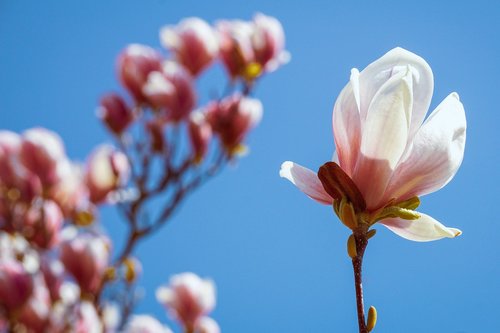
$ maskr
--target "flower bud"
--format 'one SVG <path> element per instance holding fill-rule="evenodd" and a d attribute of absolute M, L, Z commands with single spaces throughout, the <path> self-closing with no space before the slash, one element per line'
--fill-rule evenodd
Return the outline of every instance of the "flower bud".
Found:
<path fill-rule="evenodd" d="M 83 301 L 78 304 L 76 311 L 76 323 L 74 323 L 74 333 L 102 333 L 103 331 L 101 320 L 94 305 L 90 302 L 86 301 Z"/>
<path fill-rule="evenodd" d="M 42 273 L 48 290 L 52 301 L 55 302 L 61 298 L 60 289 L 63 283 L 64 277 L 64 268 L 62 264 L 59 260 L 55 260 L 47 258 L 44 258 L 41 262 L 40 268 Z"/>
<path fill-rule="evenodd" d="M 92 153 L 87 162 L 85 177 L 86 184 L 89 191 L 91 201 L 95 203 L 100 203 L 106 200 L 109 193 L 124 185 L 128 180 L 130 169 L 127 157 L 121 152 L 108 145 L 100 145 Z"/>
<path fill-rule="evenodd" d="M 196 163 L 201 162 L 207 152 L 212 135 L 212 129 L 205 116 L 202 112 L 196 111 L 191 114 L 189 120 L 188 126 L 189 136 L 194 156 Z"/>
<path fill-rule="evenodd" d="M 0 259 L 0 305 L 8 310 L 13 310 L 22 306 L 31 296 L 33 289 L 33 277 L 25 269 L 22 264 L 12 259 Z"/>
<path fill-rule="evenodd" d="M 117 69 L 119 78 L 123 85 L 131 94 L 135 98 L 136 102 L 141 103 L 145 101 L 142 89 L 147 80 L 148 75 L 153 71 L 159 71 L 161 67 L 162 58 L 160 54 L 148 46 L 137 44 L 131 44 L 124 49 L 119 56 L 117 62 Z"/>
<path fill-rule="evenodd" d="M 217 36 L 212 28 L 202 19 L 195 17 L 183 19 L 177 26 L 167 26 L 161 29 L 160 34 L 160 39 L 164 47 L 170 50 L 174 53 L 176 60 L 188 69 L 193 76 L 197 76 L 216 58 L 219 49 Z"/>
<path fill-rule="evenodd" d="M 113 93 L 110 93 L 101 98 L 100 105 L 98 109 L 98 116 L 108 128 L 112 132 L 117 135 L 121 134 L 134 120 L 134 116 L 132 111 L 121 96 Z"/>
<path fill-rule="evenodd" d="M 192 273 L 185 273 L 173 276 L 170 280 L 170 286 L 158 288 L 156 294 L 158 301 L 164 305 L 184 326 L 188 330 L 193 330 L 197 321 L 207 313 L 211 311 L 215 305 L 215 286 L 211 280 L 205 280 Z"/>
<path fill-rule="evenodd" d="M 148 315 L 134 315 L 130 320 L 127 325 L 124 333 L 172 333 L 172 331 L 166 327 L 162 325 L 159 321 L 152 317 Z"/>
<path fill-rule="evenodd" d="M 68 235 L 61 245 L 61 249 L 60 259 L 68 272 L 73 276 L 83 292 L 92 293 L 96 292 L 100 287 L 102 279 L 108 263 L 109 257 L 109 240 L 101 235 L 96 235 L 88 233 L 82 233 L 75 236 L 73 230 L 66 230 Z"/>
<path fill-rule="evenodd" d="M 209 317 L 201 317 L 196 323 L 195 332 L 198 333 L 220 333 L 220 328 L 216 321 Z"/>
<path fill-rule="evenodd" d="M 30 332 L 44 332 L 47 325 L 50 312 L 51 303 L 49 293 L 42 274 L 37 274 L 34 278 L 34 289 L 31 297 L 21 310 L 18 321 Z"/>
<path fill-rule="evenodd" d="M 25 238 L 32 243 L 35 244 L 41 248 L 46 249 L 53 247 L 58 242 L 58 235 L 63 223 L 63 215 L 58 205 L 54 202 L 50 200 L 46 200 L 40 205 L 34 205 L 29 208 L 25 215 L 21 230 Z"/>
<path fill-rule="evenodd" d="M 218 134 L 225 148 L 230 155 L 234 154 L 238 147 L 242 142 L 249 131 L 258 124 L 262 116 L 263 111 L 261 102 L 259 100 L 250 98 L 236 94 L 222 100 L 220 103 L 212 103 L 207 110 L 207 118 L 212 127 L 213 131 Z"/>
<path fill-rule="evenodd" d="M 193 85 L 192 78 L 188 72 L 180 65 L 172 61 L 168 61 L 164 63 L 161 71 L 155 71 L 150 73 L 143 88 L 143 92 L 150 104 L 156 108 L 166 112 L 167 119 L 174 122 L 177 122 L 185 118 L 194 107 L 196 103 L 196 94 Z"/>
<path fill-rule="evenodd" d="M 254 25 L 248 22 L 237 20 L 232 21 L 221 21 L 216 24 L 216 26 L 220 39 L 220 55 L 223 63 L 231 79 L 235 79 L 241 76 L 245 76 L 247 66 L 255 62 L 255 56 L 252 44 L 252 36 L 254 32 Z"/>
<path fill-rule="evenodd" d="M 284 51 L 285 37 L 282 25 L 276 18 L 265 15 L 261 13 L 255 15 L 253 20 L 255 28 L 252 37 L 252 43 L 255 54 L 255 59 L 266 72 L 271 72 L 278 68 L 280 65 L 288 62 L 290 57 L 288 52 Z"/>
<path fill-rule="evenodd" d="M 124 272 L 123 270 L 124 277 L 126 282 L 131 283 L 135 281 L 142 272 L 142 266 L 140 261 L 136 258 L 132 257 L 129 257 L 124 260 L 123 264 Z"/>
<path fill-rule="evenodd" d="M 43 128 L 34 128 L 24 132 L 20 155 L 20 160 L 25 167 L 34 174 L 37 175 L 44 186 L 51 186 L 55 184 L 59 181 L 58 167 L 67 160 L 63 144 L 61 138 L 55 133 Z"/>

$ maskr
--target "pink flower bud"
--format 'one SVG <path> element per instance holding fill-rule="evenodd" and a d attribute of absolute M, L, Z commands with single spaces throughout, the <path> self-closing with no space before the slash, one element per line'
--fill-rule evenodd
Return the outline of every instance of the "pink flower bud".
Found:
<path fill-rule="evenodd" d="M 45 200 L 42 205 L 34 205 L 29 208 L 24 217 L 24 223 L 20 226 L 22 233 L 27 240 L 40 247 L 46 249 L 50 248 L 56 244 L 58 240 L 58 235 L 63 223 L 63 217 L 60 207 L 54 202 L 49 200 Z"/>
<path fill-rule="evenodd" d="M 193 85 L 192 78 L 188 72 L 180 65 L 171 61 L 166 61 L 163 66 L 162 71 L 151 72 L 148 77 L 147 81 L 143 88 L 143 92 L 152 106 L 159 109 L 166 111 L 168 120 L 177 122 L 185 118 L 194 107 L 196 103 L 196 96 Z"/>
<path fill-rule="evenodd" d="M 4 183 L 10 184 L 13 179 L 16 178 L 16 166 L 14 161 L 17 160 L 21 147 L 21 137 L 17 134 L 13 132 L 7 131 L 0 131 L 0 183 Z"/>
<path fill-rule="evenodd" d="M 21 310 L 19 318 L 19 322 L 27 328 L 29 332 L 44 332 L 48 322 L 51 304 L 48 290 L 44 280 L 43 275 L 39 274 L 34 277 L 34 289 L 31 297 Z"/>
<path fill-rule="evenodd" d="M 51 300 L 55 302 L 61 298 L 60 289 L 64 279 L 64 267 L 60 261 L 47 258 L 43 258 L 40 268 L 47 286 L 51 299 Z"/>
<path fill-rule="evenodd" d="M 214 60 L 218 53 L 218 42 L 217 37 L 212 28 L 202 19 L 195 17 L 183 19 L 177 26 L 167 26 L 161 29 L 160 36 L 161 41 L 164 47 L 171 50 L 175 54 L 176 60 L 185 66 L 194 77 L 205 69 Z"/>
<path fill-rule="evenodd" d="M 162 58 L 160 54 L 148 46 L 137 44 L 131 44 L 120 53 L 117 62 L 117 67 L 118 75 L 123 85 L 131 94 L 135 98 L 136 102 L 140 103 L 145 101 L 142 89 L 147 80 L 149 73 L 153 71 L 157 71 L 161 70 L 161 66 Z"/>
<path fill-rule="evenodd" d="M 118 135 L 122 133 L 134 120 L 134 116 L 132 111 L 121 96 L 113 93 L 110 93 L 101 98 L 100 105 L 98 109 L 98 117 L 102 120 L 109 130 Z"/>
<path fill-rule="evenodd" d="M 211 280 L 205 280 L 192 273 L 185 273 L 173 276 L 170 280 L 170 285 L 167 287 L 162 287 L 158 288 L 156 295 L 159 302 L 169 309 L 172 315 L 184 325 L 187 330 L 193 330 L 197 321 L 207 313 L 211 311 L 215 305 L 215 286 Z"/>
<path fill-rule="evenodd" d="M 94 305 L 87 301 L 83 301 L 78 304 L 76 312 L 76 322 L 74 325 L 74 333 L 102 333 L 103 331 L 101 320 Z"/>
<path fill-rule="evenodd" d="M 156 319 L 148 315 L 134 315 L 131 319 L 127 325 L 124 333 L 173 333 L 170 329 L 164 326 Z"/>
<path fill-rule="evenodd" d="M 33 277 L 25 269 L 22 264 L 12 259 L 0 259 L 0 305 L 8 310 L 13 310 L 22 306 L 31 296 L 33 289 Z"/>
<path fill-rule="evenodd" d="M 207 117 L 213 129 L 219 136 L 228 153 L 233 154 L 235 149 L 241 144 L 249 130 L 256 126 L 261 119 L 263 110 L 260 100 L 249 98 L 236 94 L 222 100 L 218 103 L 213 103 L 207 107 Z"/>
<path fill-rule="evenodd" d="M 75 236 L 76 231 L 67 228 L 65 231 L 68 235 L 66 240 L 62 242 L 60 252 L 60 259 L 68 272 L 73 276 L 83 292 L 94 293 L 100 288 L 104 272 L 108 264 L 109 256 L 109 240 L 101 235 L 96 235 L 88 233 L 82 233 Z"/>
<path fill-rule="evenodd" d="M 195 333 L 220 333 L 220 328 L 216 321 L 209 317 L 202 317 L 196 322 Z"/>
<path fill-rule="evenodd" d="M 255 55 L 255 59 L 266 72 L 275 71 L 280 65 L 288 62 L 290 57 L 288 52 L 284 51 L 285 37 L 282 25 L 276 18 L 265 15 L 261 13 L 255 15 L 253 20 L 255 29 L 252 38 L 252 42 Z"/>
<path fill-rule="evenodd" d="M 55 184 L 59 181 L 58 172 L 59 163 L 64 163 L 67 159 L 61 138 L 55 133 L 43 128 L 34 128 L 28 130 L 23 133 L 23 139 L 20 154 L 20 160 L 25 167 L 34 174 L 38 176 L 43 185 L 47 186 L 51 186 Z"/>
<path fill-rule="evenodd" d="M 74 219 L 77 214 L 83 210 L 93 210 L 89 202 L 89 193 L 85 181 L 83 171 L 81 166 L 68 161 L 67 163 L 62 163 L 58 170 L 60 181 L 52 187 L 49 193 L 49 197 L 57 203 L 61 209 L 65 217 L 69 219 Z"/>
<path fill-rule="evenodd" d="M 252 44 L 252 36 L 254 32 L 254 27 L 251 23 L 239 20 L 235 20 L 233 21 L 221 21 L 216 24 L 216 26 L 220 39 L 220 55 L 223 63 L 231 78 L 234 79 L 240 76 L 245 76 L 246 69 L 249 64 L 255 61 L 255 56 Z"/>
<path fill-rule="evenodd" d="M 196 111 L 191 114 L 189 120 L 188 126 L 189 136 L 196 162 L 201 162 L 207 152 L 212 135 L 212 129 L 210 123 L 207 121 L 205 116 L 202 112 Z"/>
<path fill-rule="evenodd" d="M 90 200 L 95 203 L 99 203 L 105 201 L 109 193 L 124 185 L 128 180 L 130 168 L 127 157 L 121 152 L 108 145 L 100 145 L 92 153 L 87 162 L 85 178 L 90 195 Z"/>

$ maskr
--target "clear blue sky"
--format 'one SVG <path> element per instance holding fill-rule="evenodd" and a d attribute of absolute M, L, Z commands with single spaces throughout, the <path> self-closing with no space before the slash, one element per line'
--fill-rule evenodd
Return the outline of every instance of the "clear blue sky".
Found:
<path fill-rule="evenodd" d="M 498 329 L 498 300 L 500 296 L 500 244 L 498 236 L 499 126 L 498 106 L 500 67 L 500 5 L 493 1 L 283 1 L 167 1 L 163 0 L 45 1 L 0 0 L 0 127 L 20 131 L 33 126 L 42 125 L 60 133 L 72 158 L 82 160 L 95 145 L 109 139 L 93 114 L 97 100 L 106 91 L 118 89 L 114 71 L 115 56 L 127 43 L 140 42 L 159 48 L 158 30 L 162 25 L 175 23 L 185 16 L 199 16 L 209 21 L 221 18 L 250 18 L 257 10 L 278 17 L 284 26 L 292 62 L 259 84 L 257 93 L 266 107 L 263 122 L 250 138 L 251 154 L 188 199 L 171 224 L 140 247 L 139 256 L 143 261 L 145 274 L 140 282 L 146 289 L 145 297 L 137 311 L 141 313 L 151 313 L 167 324 L 168 319 L 154 298 L 154 289 L 175 273 L 189 271 L 214 278 L 218 287 L 218 306 L 213 315 L 226 333 L 253 333 L 356 332 L 354 291 L 351 267 L 344 247 L 348 233 L 328 207 L 315 203 L 278 176 L 280 163 L 290 159 L 315 169 L 332 156 L 331 110 L 337 95 L 347 81 L 352 67 L 362 68 L 395 46 L 402 46 L 424 57 L 434 70 L 435 86 L 432 108 L 452 91 L 458 91 L 466 110 L 468 125 L 465 159 L 455 179 L 441 191 L 423 198 L 422 209 L 447 225 L 463 229 L 461 238 L 430 243 L 414 243 L 398 237 L 382 227 L 367 249 L 365 269 L 366 303 L 375 305 L 380 313 L 376 332 L 444 332 L 457 333 L 492 332 Z M 101 215 L 107 230 L 116 240 L 123 230 L 121 221 L 109 208 Z M 202 88 L 221 87 L 220 74 L 203 80 Z"/>

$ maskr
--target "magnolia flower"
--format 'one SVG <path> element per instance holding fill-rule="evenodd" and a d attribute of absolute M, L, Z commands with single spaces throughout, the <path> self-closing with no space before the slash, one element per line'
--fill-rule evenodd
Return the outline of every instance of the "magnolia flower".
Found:
<path fill-rule="evenodd" d="M 210 124 L 207 120 L 205 114 L 199 111 L 191 113 L 188 124 L 188 131 L 189 137 L 193 151 L 193 154 L 196 162 L 201 162 L 206 154 L 212 137 L 212 128 Z"/>
<path fill-rule="evenodd" d="M 66 269 L 74 278 L 83 292 L 94 293 L 100 288 L 105 271 L 107 267 L 110 254 L 109 241 L 105 236 L 88 233 L 83 233 L 77 234 L 77 231 L 70 226 L 63 231 L 62 241 L 60 249 L 60 259 Z"/>
<path fill-rule="evenodd" d="M 324 204 L 334 204 L 337 213 L 345 224 L 352 228 L 356 227 L 357 219 L 371 225 L 378 221 L 400 236 L 415 241 L 430 241 L 446 237 L 452 238 L 461 234 L 461 230 L 446 227 L 428 215 L 413 211 L 419 204 L 418 197 L 439 190 L 452 179 L 460 165 L 463 158 L 466 133 L 466 122 L 464 110 L 457 93 L 452 93 L 424 120 L 433 93 L 433 76 L 429 65 L 419 56 L 400 48 L 392 50 L 360 72 L 356 69 L 352 69 L 350 81 L 342 91 L 335 104 L 333 114 L 333 125 L 336 150 L 333 161 L 327 163 L 316 173 L 292 162 L 284 162 L 279 175 L 289 180 L 310 197 Z"/>
<path fill-rule="evenodd" d="M 90 200 L 95 203 L 97 203 L 105 201 L 109 193 L 124 185 L 128 180 L 130 170 L 130 166 L 127 158 L 122 152 L 115 150 L 112 146 L 106 145 L 99 145 L 92 153 L 88 160 L 85 178 L 90 195 Z"/>
<path fill-rule="evenodd" d="M 216 321 L 209 317 L 202 317 L 202 318 L 198 320 L 196 324 L 195 331 L 197 333 L 220 333 L 220 328 Z"/>
<path fill-rule="evenodd" d="M 159 321 L 152 317 L 148 315 L 134 315 L 130 320 L 127 325 L 124 332 L 127 333 L 173 333 L 170 329 L 162 325 Z"/>
<path fill-rule="evenodd" d="M 160 54 L 153 49 L 151 47 L 139 44 L 131 44 L 122 51 L 117 60 L 117 70 L 119 78 L 124 87 L 128 90 L 138 103 L 144 102 L 144 96 L 142 91 L 143 87 L 147 80 L 149 74 L 153 71 L 159 71 L 161 67 L 162 58 Z"/>
<path fill-rule="evenodd" d="M 170 50 L 175 54 L 176 60 L 186 67 L 192 75 L 196 76 L 206 68 L 217 56 L 219 49 L 217 37 L 212 27 L 207 24 L 204 20 L 196 17 L 183 19 L 177 26 L 166 26 L 161 29 L 160 34 L 160 38 L 163 46 Z"/>
<path fill-rule="evenodd" d="M 249 81 L 251 81 L 265 72 L 271 72 L 277 69 L 279 66 L 288 62 L 290 58 L 289 53 L 284 50 L 285 41 L 285 37 L 282 25 L 276 18 L 259 13 L 254 16 L 252 23 L 239 20 L 217 22 L 216 27 L 219 33 L 220 45 L 220 53 L 222 61 L 232 79 L 242 77 Z"/>
<path fill-rule="evenodd" d="M 182 66 L 175 62 L 171 61 L 165 61 L 161 71 L 154 71 L 149 74 L 146 82 L 143 88 L 143 93 L 146 97 L 148 101 L 153 107 L 166 111 L 167 119 L 172 121 L 177 122 L 187 117 L 190 112 L 196 104 L 196 93 L 194 89 L 193 81 L 191 76 Z"/>
<path fill-rule="evenodd" d="M 132 110 L 127 104 L 123 98 L 119 95 L 114 93 L 109 93 L 102 97 L 100 101 L 100 105 L 97 110 L 97 115 L 103 122 L 109 130 L 118 135 L 122 133 L 128 126 L 130 126 L 134 119 L 134 115 Z"/>
<path fill-rule="evenodd" d="M 248 132 L 258 124 L 262 118 L 263 110 L 262 104 L 259 100 L 242 96 L 238 94 L 233 95 L 225 98 L 219 102 L 214 102 L 208 105 L 206 111 L 206 117 L 213 130 L 219 137 L 224 147 L 231 156 L 240 150 L 241 144 Z"/>
<path fill-rule="evenodd" d="M 192 273 L 184 273 L 173 276 L 170 280 L 170 285 L 167 287 L 162 287 L 158 288 L 156 295 L 159 302 L 165 306 L 171 311 L 172 315 L 182 323 L 188 331 L 192 331 L 196 327 L 197 321 L 214 308 L 215 304 L 215 288 L 214 283 L 210 280 L 201 279 L 200 277 Z"/>

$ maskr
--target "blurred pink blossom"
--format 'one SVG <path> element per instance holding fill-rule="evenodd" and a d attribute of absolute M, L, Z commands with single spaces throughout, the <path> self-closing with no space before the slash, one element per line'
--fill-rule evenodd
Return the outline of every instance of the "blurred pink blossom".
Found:
<path fill-rule="evenodd" d="M 207 152 L 212 136 L 212 128 L 210 124 L 207 120 L 205 114 L 199 111 L 194 111 L 190 116 L 188 125 L 189 137 L 193 151 L 196 162 L 201 162 Z"/>
<path fill-rule="evenodd" d="M 123 98 L 119 95 L 114 93 L 109 93 L 101 98 L 100 105 L 97 111 L 98 116 L 108 128 L 112 133 L 119 135 L 132 123 L 134 119 L 134 115 L 132 110 L 127 104 Z"/>
<path fill-rule="evenodd" d="M 127 325 L 124 333 L 173 333 L 170 329 L 161 324 L 158 320 L 148 315 L 134 315 L 130 320 Z"/>
<path fill-rule="evenodd" d="M 213 310 L 215 303 L 215 286 L 211 280 L 203 279 L 192 273 L 182 273 L 172 277 L 168 286 L 161 287 L 157 289 L 156 296 L 159 302 L 163 304 L 170 312 L 173 316 L 183 324 L 187 330 L 193 330 L 196 326 L 197 321 L 206 314 Z"/>
<path fill-rule="evenodd" d="M 187 68 L 194 77 L 200 74 L 206 67 L 210 65 L 217 56 L 219 50 L 217 37 L 215 32 L 212 27 L 203 20 L 196 17 L 182 19 L 177 26 L 166 26 L 161 29 L 160 36 L 161 41 L 164 47 L 170 50 L 174 53 L 176 60 Z"/>

